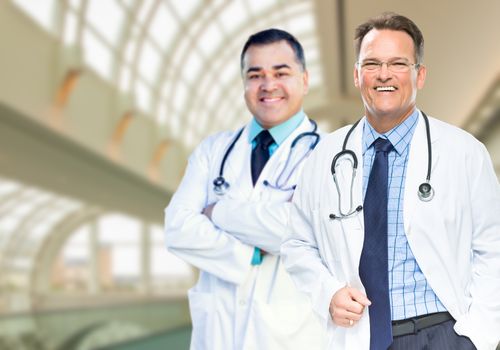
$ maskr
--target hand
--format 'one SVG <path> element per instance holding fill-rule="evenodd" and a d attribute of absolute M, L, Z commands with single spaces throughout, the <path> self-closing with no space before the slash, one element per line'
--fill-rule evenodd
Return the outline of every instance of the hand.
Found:
<path fill-rule="evenodd" d="M 203 214 L 209 218 L 211 221 L 212 219 L 212 214 L 214 207 L 216 203 L 213 203 L 207 206 L 203 209 L 202 214 Z"/>
<path fill-rule="evenodd" d="M 365 295 L 357 289 L 346 286 L 336 292 L 332 298 L 329 309 L 330 315 L 334 323 L 343 327 L 351 327 L 358 321 L 359 321 L 363 313 L 365 306 L 371 305 L 371 303 Z"/>

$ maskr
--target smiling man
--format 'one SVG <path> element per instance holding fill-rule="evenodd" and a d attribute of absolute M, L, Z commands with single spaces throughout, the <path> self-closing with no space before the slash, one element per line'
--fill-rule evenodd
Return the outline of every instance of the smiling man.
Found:
<path fill-rule="evenodd" d="M 284 349 L 324 349 L 325 334 L 306 297 L 299 293 L 282 265 L 279 250 L 285 230 L 294 188 L 305 159 L 319 140 L 315 124 L 307 118 L 302 109 L 302 103 L 308 88 L 308 76 L 302 47 L 295 37 L 283 30 L 269 29 L 250 36 L 241 53 L 241 69 L 245 100 L 252 117 L 251 121 L 240 130 L 219 133 L 204 140 L 191 156 L 184 178 L 166 210 L 165 222 L 166 242 L 168 250 L 201 270 L 198 282 L 188 293 L 193 328 L 190 349 Z"/>
<path fill-rule="evenodd" d="M 409 18 L 392 13 L 385 13 L 362 24 L 356 29 L 355 42 L 357 61 L 354 66 L 354 84 L 360 91 L 366 115 L 352 126 L 347 126 L 327 136 L 308 160 L 294 195 L 290 219 L 290 236 L 284 240 L 281 250 L 285 265 L 298 287 L 309 295 L 315 309 L 328 329 L 329 349 L 419 349 L 495 349 L 500 337 L 500 214 L 500 188 L 489 156 L 484 146 L 471 135 L 455 127 L 427 116 L 416 107 L 417 91 L 423 88 L 427 70 L 423 63 L 424 40 L 420 30 Z"/>

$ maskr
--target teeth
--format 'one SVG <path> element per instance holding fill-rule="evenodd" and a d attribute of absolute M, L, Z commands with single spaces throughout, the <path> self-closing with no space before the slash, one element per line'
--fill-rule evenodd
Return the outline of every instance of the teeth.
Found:
<path fill-rule="evenodd" d="M 375 87 L 376 91 L 394 91 L 397 89 L 393 86 L 382 86 L 378 87 Z"/>
<path fill-rule="evenodd" d="M 267 102 L 273 102 L 278 101 L 281 99 L 279 98 L 262 98 L 262 101 Z"/>

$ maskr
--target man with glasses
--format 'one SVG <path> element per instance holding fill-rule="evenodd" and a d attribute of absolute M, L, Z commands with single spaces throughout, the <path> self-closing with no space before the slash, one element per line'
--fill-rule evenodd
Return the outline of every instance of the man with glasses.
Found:
<path fill-rule="evenodd" d="M 416 107 L 417 90 L 423 88 L 426 76 L 426 67 L 422 64 L 424 41 L 420 30 L 409 18 L 392 13 L 385 13 L 364 23 L 356 29 L 355 42 L 357 61 L 354 67 L 354 84 L 360 91 L 366 114 L 357 124 L 340 129 L 325 138 L 308 161 L 294 195 L 289 227 L 290 233 L 281 248 L 285 266 L 300 289 L 310 296 L 315 310 L 320 315 L 329 331 L 329 349 L 496 349 L 500 335 L 500 189 L 490 158 L 484 146 L 471 135 L 455 127 L 427 116 Z"/>

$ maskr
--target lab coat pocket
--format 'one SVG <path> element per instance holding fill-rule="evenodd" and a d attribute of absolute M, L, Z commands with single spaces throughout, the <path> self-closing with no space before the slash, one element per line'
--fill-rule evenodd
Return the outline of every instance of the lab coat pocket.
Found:
<path fill-rule="evenodd" d="M 267 303 L 259 301 L 255 301 L 254 308 L 255 315 L 254 320 L 254 326 L 256 330 L 256 334 L 265 334 L 266 336 L 261 339 L 255 339 L 256 345 L 256 349 L 295 349 L 299 350 L 307 349 L 311 350 L 318 349 L 323 349 L 325 345 L 325 335 L 317 317 L 313 312 L 309 303 L 305 300 L 295 300 Z"/>
<path fill-rule="evenodd" d="M 364 233 L 361 220 L 361 212 L 347 218 L 337 219 L 329 218 L 332 213 L 332 208 L 326 208 L 322 207 L 317 209 L 313 210 L 314 224 L 314 228 L 315 232 L 320 232 L 316 236 L 320 256 L 331 273 L 339 280 L 345 281 L 356 284 L 358 280 L 358 264 L 363 243 Z"/>
<path fill-rule="evenodd" d="M 336 261 L 340 260 L 340 258 L 338 250 L 339 238 L 341 238 L 343 233 L 340 228 L 340 224 L 335 220 L 331 220 L 329 217 L 332 210 L 328 208 L 317 208 L 312 211 L 313 217 L 314 232 L 321 233 L 316 235 L 319 252 L 324 262 L 327 262 L 331 260 Z"/>
<path fill-rule="evenodd" d="M 212 329 L 209 327 L 213 326 L 213 322 L 215 306 L 215 299 L 213 293 L 206 293 L 197 291 L 193 289 L 188 290 L 189 305 L 192 322 L 192 335 L 191 342 L 192 340 L 191 349 L 208 349 L 207 344 L 212 344 L 211 339 L 217 335 L 212 334 Z"/>

